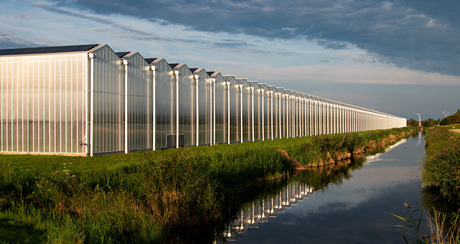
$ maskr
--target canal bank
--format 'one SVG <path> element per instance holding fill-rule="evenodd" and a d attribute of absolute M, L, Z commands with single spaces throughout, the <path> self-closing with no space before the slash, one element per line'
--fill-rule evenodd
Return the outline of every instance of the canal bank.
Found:
<path fill-rule="evenodd" d="M 227 215 L 223 212 L 224 207 L 239 194 L 247 194 L 255 183 L 266 182 L 271 179 L 288 177 L 293 168 L 291 160 L 276 150 L 281 149 L 287 152 L 290 158 L 305 166 L 315 161 L 317 166 L 346 154 L 353 154 L 355 150 L 365 151 L 383 144 L 386 138 L 407 136 L 411 129 L 388 130 L 265 141 L 207 147 L 195 147 L 149 152 L 140 152 L 124 155 L 109 155 L 92 158 L 49 156 L 23 156 L 3 155 L 0 166 L 2 180 L 0 184 L 0 212 L 2 238 L 18 238 L 39 241 L 59 242 L 64 240 L 72 242 L 109 242 L 114 241 L 137 242 L 153 242 L 160 241 L 164 232 L 172 227 L 185 226 L 214 225 Z"/>
<path fill-rule="evenodd" d="M 433 235 L 428 239 L 432 242 L 457 243 L 460 241 L 460 144 L 460 133 L 458 133 L 459 124 L 446 126 L 426 128 L 426 153 L 427 155 L 422 174 L 423 185 L 424 207 L 428 212 L 432 219 L 433 225 Z"/>

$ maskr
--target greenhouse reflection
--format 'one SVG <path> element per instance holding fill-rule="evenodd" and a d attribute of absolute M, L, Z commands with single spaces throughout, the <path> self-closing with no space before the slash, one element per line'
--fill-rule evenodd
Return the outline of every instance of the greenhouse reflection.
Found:
<path fill-rule="evenodd" d="M 287 185 L 277 194 L 257 200 L 249 204 L 247 208 L 241 210 L 237 218 L 227 225 L 226 230 L 222 234 L 226 241 L 234 241 L 239 236 L 245 233 L 251 228 L 258 228 L 259 224 L 268 222 L 270 218 L 274 218 L 277 214 L 281 213 L 286 209 L 297 204 L 297 202 L 306 199 L 316 191 L 311 187 L 304 183 L 296 181 Z"/>

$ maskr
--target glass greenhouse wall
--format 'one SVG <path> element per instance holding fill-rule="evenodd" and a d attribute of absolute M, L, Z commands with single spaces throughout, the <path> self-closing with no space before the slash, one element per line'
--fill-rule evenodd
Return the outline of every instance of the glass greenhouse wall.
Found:
<path fill-rule="evenodd" d="M 96 46 L 88 46 L 77 52 L 51 54 L 43 53 L 32 55 L 12 55 L 0 56 L 0 76 L 1 82 L 0 87 L 1 125 L 0 129 L 1 137 L 0 148 L 1 152 L 26 153 L 53 153 L 86 154 L 86 147 L 82 145 L 87 139 L 87 128 L 88 70 L 88 55 L 86 51 Z"/>
<path fill-rule="evenodd" d="M 209 76 L 206 71 L 202 68 L 194 68 L 190 70 L 193 74 L 194 80 L 196 84 L 196 114 L 197 133 L 196 135 L 197 141 L 196 145 L 211 145 L 212 139 L 212 127 L 213 123 L 212 116 L 212 82 Z"/>
<path fill-rule="evenodd" d="M 124 152 L 139 150 L 143 150 L 152 148 L 152 102 L 153 98 L 152 93 L 152 87 L 153 83 L 149 74 L 150 69 L 149 65 L 139 53 L 135 52 L 131 52 L 121 56 L 124 68 L 124 93 L 128 95 L 125 97 L 126 107 L 124 110 L 125 114 L 124 123 L 125 128 L 128 132 L 124 142 L 125 147 Z"/>
<path fill-rule="evenodd" d="M 53 154 L 90 156 L 109 153 L 125 153 L 138 150 L 152 150 L 187 146 L 208 145 L 270 139 L 374 130 L 406 126 L 406 119 L 376 111 L 274 86 L 223 75 L 218 72 L 207 72 L 202 68 L 189 69 L 186 64 L 170 64 L 163 58 L 144 58 L 138 52 L 126 52 L 116 53 L 107 45 L 90 44 L 86 45 L 13 49 L 0 50 L 0 153 Z"/>
<path fill-rule="evenodd" d="M 151 66 L 151 75 L 154 85 L 153 89 L 154 97 L 152 104 L 153 108 L 152 113 L 154 114 L 152 123 L 154 124 L 153 133 L 155 138 L 153 142 L 155 149 L 162 149 L 170 147 L 176 147 L 175 141 L 176 129 L 176 82 L 173 70 L 167 62 L 167 61 L 162 58 L 156 58 L 154 59 L 146 59 Z M 168 137 L 169 141 L 170 145 L 168 145 Z"/>
<path fill-rule="evenodd" d="M 213 129 L 212 127 L 213 135 L 213 144 L 228 143 L 229 141 L 228 137 L 229 119 L 229 101 L 228 103 L 229 90 L 226 82 L 224 78 L 221 73 L 217 72 L 207 72 L 213 82 Z"/>
<path fill-rule="evenodd" d="M 240 87 L 236 80 L 234 76 L 224 76 L 225 79 L 229 88 L 229 94 L 228 99 L 229 97 L 230 108 L 229 112 L 230 122 L 229 133 L 230 143 L 241 142 L 241 117 L 242 119 L 241 104 L 242 96 L 240 91 Z"/>
<path fill-rule="evenodd" d="M 241 105 L 240 111 L 241 115 L 240 116 L 240 123 L 241 134 L 240 136 L 241 142 L 244 142 L 252 140 L 251 133 L 252 135 L 251 113 L 252 115 L 251 93 L 251 89 L 246 79 L 237 79 L 237 82 L 239 86 L 240 96 L 240 107 Z"/>
<path fill-rule="evenodd" d="M 260 91 L 259 86 L 257 82 L 251 81 L 252 82 L 248 82 L 249 87 L 250 97 L 251 112 L 249 120 L 250 120 L 250 133 L 249 137 L 251 141 L 255 141 L 262 140 L 262 104 L 262 95 Z"/>

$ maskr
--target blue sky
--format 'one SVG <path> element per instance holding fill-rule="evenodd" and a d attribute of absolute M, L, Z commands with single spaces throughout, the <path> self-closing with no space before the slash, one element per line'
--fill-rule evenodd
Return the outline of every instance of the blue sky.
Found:
<path fill-rule="evenodd" d="M 4 0 L 0 2 L 0 49 L 23 47 L 65 45 L 96 43 L 107 44 L 117 51 L 139 51 L 145 58 L 162 57 L 171 63 L 184 62 L 190 67 L 202 67 L 209 71 L 218 71 L 224 74 L 275 85 L 388 113 L 407 118 L 416 118 L 415 112 L 422 114 L 422 118 L 442 118 L 444 110 L 452 114 L 460 108 L 460 18 L 457 12 L 460 6 L 459 1 L 399 0 L 386 1 L 320 0 L 276 0 L 134 0 L 58 0 L 54 1 Z"/>

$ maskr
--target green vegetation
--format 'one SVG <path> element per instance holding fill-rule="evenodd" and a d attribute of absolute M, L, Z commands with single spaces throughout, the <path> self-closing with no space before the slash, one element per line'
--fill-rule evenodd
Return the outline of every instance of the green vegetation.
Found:
<path fill-rule="evenodd" d="M 460 123 L 460 108 L 456 113 L 441 120 L 440 124 L 443 125 L 448 125 Z"/>
<path fill-rule="evenodd" d="M 243 204 L 243 195 L 272 179 L 285 179 L 293 169 L 293 161 L 306 165 L 314 166 L 330 164 L 337 160 L 349 158 L 354 154 L 361 154 L 388 144 L 411 133 L 409 128 L 287 139 L 239 144 L 195 147 L 149 152 L 139 152 L 123 155 L 109 155 L 90 158 L 78 157 L 16 155 L 0 155 L 0 239 L 7 243 L 28 240 L 32 243 L 37 242 L 115 243 L 120 242 L 162 242 L 168 230 L 185 226 L 210 225 L 231 214 L 227 211 L 229 204 Z M 280 153 L 278 149 L 284 150 L 290 157 Z"/>
<path fill-rule="evenodd" d="M 460 176 L 460 133 L 448 131 L 452 126 L 446 127 L 431 127 L 426 130 L 426 158 L 422 174 L 423 185 L 424 187 L 422 194 L 424 207 L 429 210 L 432 221 L 432 229 L 433 235 L 430 240 L 437 243 L 458 243 L 460 240 Z"/>

